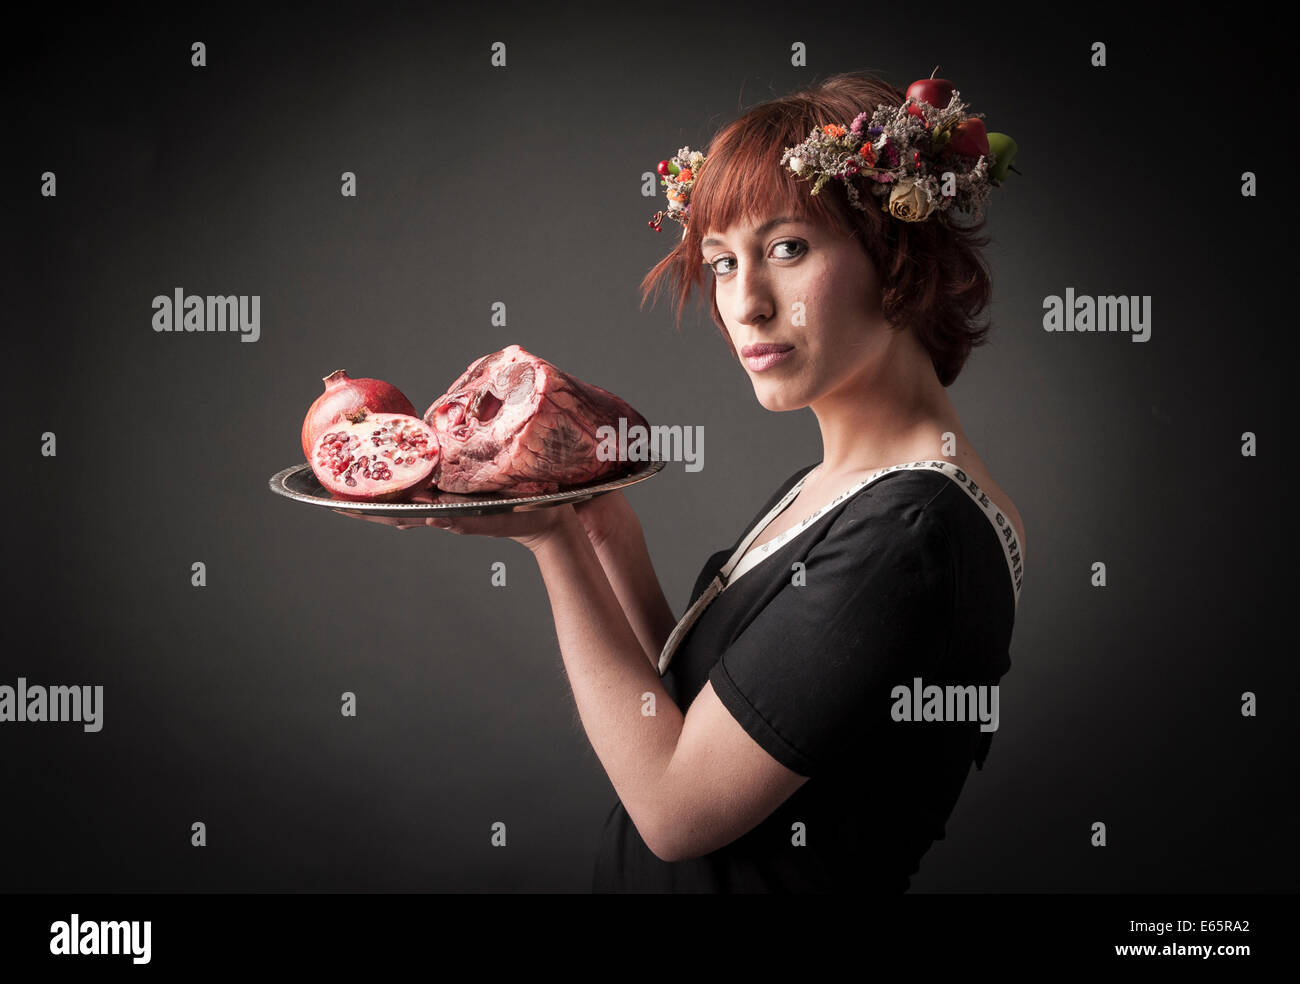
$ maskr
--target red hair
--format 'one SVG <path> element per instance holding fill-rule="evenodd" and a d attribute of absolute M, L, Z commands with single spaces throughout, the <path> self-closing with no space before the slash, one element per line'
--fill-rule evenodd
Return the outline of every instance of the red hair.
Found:
<path fill-rule="evenodd" d="M 701 242 L 708 231 L 724 231 L 740 220 L 759 222 L 777 215 L 787 215 L 855 236 L 875 266 L 881 281 L 883 315 L 896 330 L 913 329 L 930 355 L 940 382 L 946 388 L 956 379 L 974 347 L 984 344 L 991 325 L 973 322 L 991 299 L 990 276 L 979 251 L 990 239 L 979 235 L 984 221 L 962 227 L 937 218 L 911 223 L 894 218 L 876 206 L 877 200 L 862 179 L 857 179 L 860 198 L 871 206 L 866 212 L 851 207 L 839 180 L 830 179 L 816 196 L 810 195 L 810 184 L 779 164 L 784 149 L 802 143 L 815 125 L 849 124 L 859 112 L 873 110 L 878 104 L 902 105 L 905 93 L 871 74 L 853 72 L 839 74 L 751 108 L 715 135 L 691 191 L 689 221 L 684 238 L 643 278 L 641 307 L 667 284 L 676 301 L 677 329 L 692 287 L 701 287 L 704 274 Z M 736 355 L 710 285 L 712 317 L 727 345 Z"/>

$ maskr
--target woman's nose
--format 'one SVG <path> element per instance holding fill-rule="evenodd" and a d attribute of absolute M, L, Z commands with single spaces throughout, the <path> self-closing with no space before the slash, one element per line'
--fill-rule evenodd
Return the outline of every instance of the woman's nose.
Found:
<path fill-rule="evenodd" d="M 746 269 L 736 271 L 736 316 L 739 323 L 752 324 L 771 319 L 774 314 L 774 300 L 769 279 L 761 269 L 751 265 Z"/>

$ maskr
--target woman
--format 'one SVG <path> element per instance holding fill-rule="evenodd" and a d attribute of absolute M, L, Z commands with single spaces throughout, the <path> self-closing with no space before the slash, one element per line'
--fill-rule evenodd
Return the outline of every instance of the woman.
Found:
<path fill-rule="evenodd" d="M 905 890 L 929 845 L 940 836 L 974 759 L 981 765 L 993 733 L 976 722 L 900 721 L 895 687 L 914 684 L 994 686 L 1006 670 L 1024 546 L 1023 521 L 971 446 L 945 390 L 988 329 L 970 325 L 989 297 L 989 284 L 970 232 L 854 206 L 841 182 L 831 181 L 815 196 L 801 177 L 777 163 L 817 125 L 904 102 L 899 90 L 867 75 L 846 74 L 754 108 L 716 135 L 692 184 L 682 241 L 645 279 L 645 296 L 668 278 L 677 292 L 679 318 L 690 287 L 711 271 L 714 319 L 766 410 L 812 409 L 821 430 L 822 459 L 791 474 L 729 547 L 708 558 L 692 593 L 692 611 L 678 624 L 657 581 L 638 520 L 622 493 L 529 513 L 426 521 L 454 532 L 511 537 L 529 548 L 540 566 L 581 722 L 619 797 L 606 821 L 592 887 L 597 891 L 764 891 Z"/>

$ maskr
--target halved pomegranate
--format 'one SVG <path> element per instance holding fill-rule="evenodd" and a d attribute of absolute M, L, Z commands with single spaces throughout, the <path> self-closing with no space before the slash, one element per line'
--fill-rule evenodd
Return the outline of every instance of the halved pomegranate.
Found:
<path fill-rule="evenodd" d="M 381 380 L 369 378 L 352 379 L 344 370 L 337 370 L 324 378 L 325 390 L 312 404 L 304 419 L 301 436 L 303 452 L 308 460 L 312 460 L 312 449 L 318 437 L 328 429 L 344 422 L 362 408 L 371 413 L 392 413 L 419 416 L 410 401 L 393 385 Z"/>
<path fill-rule="evenodd" d="M 370 501 L 395 501 L 428 487 L 441 457 L 437 435 L 417 417 L 404 414 L 360 412 L 327 429 L 316 439 L 309 461 L 320 484 L 336 498 Z"/>

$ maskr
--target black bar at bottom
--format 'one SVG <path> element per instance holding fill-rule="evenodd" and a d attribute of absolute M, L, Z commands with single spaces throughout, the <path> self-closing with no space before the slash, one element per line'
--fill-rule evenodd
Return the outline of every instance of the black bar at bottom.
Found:
<path fill-rule="evenodd" d="M 631 965 L 651 969 L 699 947 L 729 961 L 747 954 L 765 960 L 782 951 L 807 955 L 846 954 L 862 971 L 896 965 L 919 972 L 1112 967 L 1154 968 L 1203 966 L 1234 975 L 1281 965 L 1291 951 L 1290 927 L 1295 895 L 986 895 L 822 896 L 792 898 L 647 896 L 621 899 L 568 895 L 131 894 L 107 895 L 29 894 L 0 896 L 0 966 L 8 973 L 19 968 L 60 972 L 153 974 L 276 969 L 372 972 L 413 966 L 450 972 L 449 958 L 468 958 L 479 970 L 499 970 L 516 962 L 533 974 L 544 968 L 582 973 L 598 952 L 622 951 Z M 126 953 L 86 953 L 85 949 L 113 949 Z"/>

